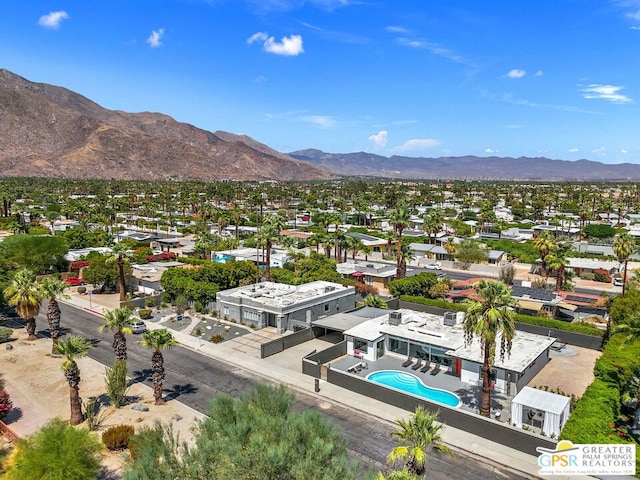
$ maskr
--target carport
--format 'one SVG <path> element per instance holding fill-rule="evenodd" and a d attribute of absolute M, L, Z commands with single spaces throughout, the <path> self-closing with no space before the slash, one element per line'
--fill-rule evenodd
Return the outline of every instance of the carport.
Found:
<path fill-rule="evenodd" d="M 323 317 L 311 322 L 311 326 L 325 329 L 325 335 L 332 333 L 337 333 L 341 334 L 346 331 L 370 319 L 379 317 L 384 315 L 388 315 L 389 310 L 371 307 L 366 307 L 349 312 L 335 314 L 327 317 Z"/>

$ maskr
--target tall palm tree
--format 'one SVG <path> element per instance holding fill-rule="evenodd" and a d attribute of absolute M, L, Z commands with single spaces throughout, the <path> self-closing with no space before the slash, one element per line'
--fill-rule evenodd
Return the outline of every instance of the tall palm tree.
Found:
<path fill-rule="evenodd" d="M 432 449 L 440 453 L 447 453 L 453 457 L 453 452 L 443 443 L 441 434 L 445 424 L 437 423 L 438 412 L 431 413 L 426 411 L 423 406 L 418 406 L 408 420 L 400 419 L 395 421 L 398 427 L 391 435 L 401 444 L 392 450 L 387 459 L 388 463 L 393 464 L 399 461 L 405 462 L 405 466 L 408 472 L 420 478 L 425 476 L 428 454 Z"/>
<path fill-rule="evenodd" d="M 59 341 L 55 346 L 55 353 L 62 355 L 65 359 L 62 365 L 62 368 L 69 385 L 70 405 L 71 412 L 70 421 L 70 425 L 76 425 L 82 423 L 85 418 L 82 409 L 82 400 L 79 395 L 80 371 L 75 359 L 84 357 L 93 346 L 89 341 L 78 336 L 70 336 Z"/>
<path fill-rule="evenodd" d="M 151 360 L 152 377 L 155 401 L 156 406 L 164 404 L 162 397 L 163 383 L 165 378 L 164 359 L 161 350 L 170 348 L 178 344 L 169 331 L 165 327 L 164 329 L 152 330 L 148 331 L 143 334 L 143 340 L 138 343 L 144 347 L 150 348 L 154 350 Z"/>
<path fill-rule="evenodd" d="M 107 311 L 104 316 L 105 324 L 99 327 L 99 331 L 104 332 L 105 330 L 114 331 L 114 336 L 112 346 L 116 360 L 127 360 L 127 348 L 125 335 L 132 333 L 131 325 L 132 321 L 131 313 L 129 309 L 121 307 L 110 311 Z"/>
<path fill-rule="evenodd" d="M 479 338 L 483 355 L 482 380 L 482 390 L 481 415 L 489 417 L 491 405 L 491 393 L 490 376 L 495 360 L 496 343 L 500 338 L 500 358 L 503 362 L 505 353 L 510 354 L 512 340 L 515 334 L 514 311 L 510 308 L 517 304 L 511 295 L 511 291 L 507 285 L 499 281 L 481 280 L 473 286 L 481 301 L 469 301 L 464 323 L 465 341 L 466 345 L 470 345 L 476 335 Z"/>
<path fill-rule="evenodd" d="M 404 230 L 410 223 L 410 213 L 406 206 L 399 206 L 390 214 L 390 221 L 393 225 L 397 240 L 397 278 L 404 278 L 405 275 L 402 271 L 402 234 Z"/>
<path fill-rule="evenodd" d="M 264 248 L 266 253 L 265 262 L 265 277 L 267 281 L 270 281 L 270 268 L 271 250 L 274 242 L 279 238 L 281 229 L 285 222 L 283 218 L 279 217 L 267 217 L 261 226 L 257 234 L 258 244 Z"/>
<path fill-rule="evenodd" d="M 536 237 L 533 241 L 533 246 L 537 251 L 540 257 L 541 261 L 541 268 L 543 273 L 548 277 L 547 255 L 551 252 L 555 245 L 555 243 L 551 236 L 551 234 L 546 231 L 544 231 Z"/>
<path fill-rule="evenodd" d="M 117 263 L 118 267 L 119 281 L 119 301 L 122 302 L 126 300 L 126 289 L 125 266 L 128 262 L 128 250 L 126 246 L 120 243 L 119 243 L 111 247 L 112 251 L 111 255 L 108 260 L 109 262 L 113 262 Z"/>
<path fill-rule="evenodd" d="M 564 282 L 564 278 L 565 268 L 569 262 L 567 257 L 572 247 L 570 244 L 560 243 L 555 246 L 550 253 L 546 256 L 546 260 L 548 268 L 556 271 L 556 291 L 561 290 Z"/>
<path fill-rule="evenodd" d="M 57 299 L 68 299 L 69 297 L 64 291 L 69 287 L 65 282 L 55 278 L 47 277 L 41 282 L 41 286 L 44 298 L 49 298 L 47 313 L 47 317 L 50 335 L 52 342 L 52 352 L 53 354 L 60 335 L 60 327 L 61 311 Z"/>
<path fill-rule="evenodd" d="M 18 314 L 25 322 L 28 335 L 27 340 L 31 341 L 35 340 L 36 324 L 35 318 L 39 313 L 43 296 L 42 287 L 36 280 L 34 273 L 30 270 L 26 269 L 22 269 L 17 272 L 12 279 L 10 284 L 4 290 L 4 296 L 9 306 L 15 307 Z"/>
<path fill-rule="evenodd" d="M 620 263 L 624 263 L 623 281 L 622 290 L 622 296 L 624 296 L 626 291 L 627 271 L 628 260 L 636 250 L 636 245 L 635 240 L 629 233 L 623 233 L 615 236 L 613 246 L 614 253 Z"/>

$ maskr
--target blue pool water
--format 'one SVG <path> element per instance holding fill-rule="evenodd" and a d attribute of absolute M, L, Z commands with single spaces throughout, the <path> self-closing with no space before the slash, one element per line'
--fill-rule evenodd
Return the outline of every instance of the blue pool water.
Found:
<path fill-rule="evenodd" d="M 454 407 L 458 407 L 460 403 L 460 399 L 453 393 L 443 390 L 428 387 L 416 376 L 410 373 L 392 370 L 384 370 L 368 374 L 367 379 L 405 392 L 410 393 L 447 406 Z"/>

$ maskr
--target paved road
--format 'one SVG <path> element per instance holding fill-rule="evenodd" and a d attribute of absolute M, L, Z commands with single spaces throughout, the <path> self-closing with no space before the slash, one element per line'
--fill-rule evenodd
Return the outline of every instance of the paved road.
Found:
<path fill-rule="evenodd" d="M 165 352 L 166 366 L 165 395 L 169 398 L 175 398 L 201 412 L 205 412 L 211 399 L 221 393 L 235 395 L 251 389 L 253 385 L 264 380 L 255 376 L 252 372 L 223 363 L 182 347 Z M 383 466 L 387 455 L 395 445 L 389 435 L 392 424 L 338 405 L 331 405 L 308 394 L 297 392 L 295 409 L 316 408 L 344 432 L 354 457 L 372 468 L 378 469 Z M 444 479 L 463 479 L 467 480 L 532 478 L 528 476 L 520 476 L 502 466 L 479 460 L 468 454 L 459 452 L 455 460 L 434 456 L 429 459 L 429 478 L 433 480 Z M 113 363 L 112 334 L 98 332 L 102 319 L 85 311 L 65 304 L 61 304 L 63 324 L 69 327 L 67 333 L 77 334 L 93 341 L 96 347 L 90 351 L 90 356 L 106 365 Z M 128 367 L 135 381 L 142 381 L 150 386 L 150 352 L 136 344 L 139 337 L 128 337 Z M 39 331 L 46 329 L 46 319 L 42 313 L 38 318 Z"/>

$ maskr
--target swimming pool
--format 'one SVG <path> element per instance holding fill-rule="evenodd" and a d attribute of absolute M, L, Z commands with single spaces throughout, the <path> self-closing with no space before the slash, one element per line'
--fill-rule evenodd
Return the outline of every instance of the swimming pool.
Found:
<path fill-rule="evenodd" d="M 401 391 L 413 394 L 444 405 L 455 408 L 459 406 L 460 400 L 458 396 L 450 392 L 444 390 L 428 387 L 416 376 L 410 373 L 392 370 L 384 370 L 369 374 L 366 378 L 371 381 L 376 382 Z"/>

